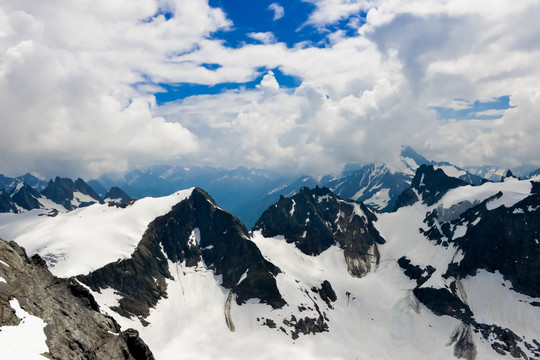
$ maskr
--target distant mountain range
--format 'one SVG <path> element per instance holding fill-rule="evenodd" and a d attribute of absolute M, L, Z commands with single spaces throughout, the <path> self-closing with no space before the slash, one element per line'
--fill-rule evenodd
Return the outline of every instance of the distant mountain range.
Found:
<path fill-rule="evenodd" d="M 178 190 L 193 187 L 203 188 L 219 203 L 237 216 L 249 229 L 253 226 L 263 212 L 282 196 L 293 196 L 303 187 L 327 187 L 341 198 L 356 201 L 361 201 L 373 210 L 391 212 L 400 193 L 409 186 L 418 167 L 422 165 L 432 165 L 443 170 L 448 176 L 456 177 L 470 184 L 479 185 L 485 180 L 500 181 L 506 176 L 509 170 L 489 166 L 461 168 L 446 162 L 435 162 L 427 159 L 409 147 L 404 147 L 401 153 L 401 163 L 392 167 L 382 164 L 370 164 L 366 165 L 348 164 L 340 175 L 327 175 L 320 178 L 309 176 L 285 176 L 269 170 L 250 169 L 242 167 L 233 170 L 209 167 L 160 165 L 144 170 L 131 171 L 121 178 L 101 177 L 82 184 L 81 179 L 77 180 L 84 189 L 78 192 L 85 195 L 90 194 L 87 185 L 94 191 L 81 204 L 111 200 L 127 201 L 132 198 L 141 198 L 149 196 L 166 196 Z M 8 201 L 17 186 L 24 183 L 39 192 L 47 198 L 54 195 L 50 191 L 43 193 L 51 183 L 28 174 L 15 178 L 10 178 L 0 175 L 0 211 L 20 211 L 37 206 L 38 200 L 31 200 L 36 194 L 30 195 L 27 187 L 23 190 L 26 195 L 15 197 L 27 200 Z M 66 194 L 60 194 L 51 201 L 62 203 L 68 207 L 79 206 L 76 199 L 72 205 L 69 192 L 77 191 L 75 183 Z M 523 166 L 514 171 L 514 175 L 526 179 L 533 174 L 531 166 Z M 114 187 L 116 194 L 107 194 Z M 58 177 L 53 183 L 62 180 Z"/>
<path fill-rule="evenodd" d="M 110 202 L 123 203 L 131 200 L 131 197 L 117 187 L 113 187 L 105 194 L 103 198 L 98 194 L 83 180 L 79 178 L 75 182 L 68 178 L 63 178 L 57 177 L 54 181 L 50 180 L 45 187 L 42 181 L 28 174 L 23 177 L 9 180 L 10 187 L 0 190 L 0 212 L 11 212 L 16 213 L 29 211 L 35 209 L 47 209 L 56 212 L 60 211 L 63 212 L 91 205 L 96 203 L 101 204 L 105 202 Z M 26 180 L 30 182 L 33 186 L 29 185 Z"/>
<path fill-rule="evenodd" d="M 401 153 L 401 164 L 395 169 L 383 164 L 371 164 L 365 165 L 349 164 L 340 175 L 328 175 L 318 178 L 307 176 L 284 176 L 271 171 L 242 168 L 231 170 L 218 168 L 189 166 L 157 166 L 144 170 L 132 171 L 119 180 L 104 176 L 88 182 L 98 193 L 104 192 L 107 187 L 118 186 L 134 198 L 168 195 L 176 190 L 197 186 L 205 189 L 217 202 L 240 218 L 249 228 L 253 226 L 262 212 L 282 196 L 292 196 L 303 187 L 327 187 L 342 198 L 363 202 L 372 209 L 380 211 L 391 211 L 397 198 L 402 191 L 409 186 L 417 168 L 421 165 L 428 164 L 442 168 L 448 175 L 457 177 L 469 183 L 477 185 L 482 182 L 482 174 L 488 174 L 486 171 L 473 173 L 446 162 L 435 162 L 427 159 L 409 147 L 404 147 Z M 491 181 L 500 181 L 508 170 L 492 170 L 501 176 L 489 174 Z"/>
<path fill-rule="evenodd" d="M 48 357 L 104 356 L 116 342 L 125 359 L 217 359 L 271 359 L 291 357 L 310 359 L 538 359 L 540 353 L 540 177 L 522 181 L 507 173 L 503 181 L 471 185 L 462 170 L 445 164 L 421 164 L 410 177 L 410 183 L 395 199 L 392 212 L 376 212 L 360 201 L 344 199 L 326 187 L 302 187 L 291 196 L 281 196 L 263 212 L 251 230 L 201 188 L 188 188 L 163 197 L 147 197 L 129 202 L 91 205 L 53 214 L 46 209 L 20 214 L 0 214 L 0 237 L 23 245 L 31 258 L 15 243 L 0 242 L 0 315 L 0 344 L 7 357 L 18 358 L 22 352 L 48 353 Z M 34 337 L 24 337 L 27 321 L 35 322 Z M 68 187 L 62 179 L 52 183 L 61 189 Z M 73 184 L 79 193 L 85 187 Z M 77 323 L 86 334 L 78 334 Z M 52 273 L 47 275 L 45 263 Z"/>

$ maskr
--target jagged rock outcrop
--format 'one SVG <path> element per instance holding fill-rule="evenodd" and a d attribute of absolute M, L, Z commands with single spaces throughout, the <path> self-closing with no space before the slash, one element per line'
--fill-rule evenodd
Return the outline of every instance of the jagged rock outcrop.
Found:
<path fill-rule="evenodd" d="M 534 299 L 540 297 L 540 289 L 538 281 L 540 274 L 540 195 L 534 181 L 530 183 L 530 195 L 522 195 L 527 184 L 516 182 L 500 189 L 505 189 L 479 200 L 472 197 L 468 200 L 461 200 L 450 206 L 445 207 L 442 202 L 427 212 L 423 221 L 425 226 L 419 229 L 420 234 L 444 251 L 455 254 L 450 262 L 440 269 L 436 269 L 430 265 L 423 267 L 413 263 L 406 257 L 399 258 L 398 263 L 408 277 L 417 282 L 413 292 L 420 302 L 438 316 L 446 315 L 461 320 L 461 325 L 454 331 L 449 344 L 455 344 L 454 353 L 457 358 L 476 359 L 476 350 L 470 331 L 480 334 L 491 346 L 497 352 L 502 355 L 509 353 L 514 357 L 522 357 L 527 358 L 522 349 L 526 348 L 533 354 L 540 355 L 540 346 L 536 339 L 530 340 L 519 336 L 510 329 L 493 324 L 480 323 L 467 303 L 467 295 L 461 283 L 465 279 L 476 276 L 479 270 L 499 273 L 512 284 L 511 290 L 530 296 L 532 300 L 526 301 L 532 306 L 538 306 Z M 432 194 L 445 194 L 444 186 L 440 186 L 437 191 L 430 191 L 422 195 L 424 202 L 434 206 L 441 197 Z M 423 169 L 423 182 L 436 173 Z M 508 199 L 517 196 L 523 196 L 522 200 L 511 205 Z M 439 270 L 440 278 L 428 283 L 435 270 Z M 414 182 L 415 190 L 421 194 L 422 182 Z M 447 184 L 459 185 L 454 181 Z M 510 196 L 502 191 L 511 192 Z"/>
<path fill-rule="evenodd" d="M 17 205 L 26 210 L 38 209 L 42 207 L 38 199 L 43 196 L 36 190 L 31 187 L 25 183 L 21 183 L 23 184 L 18 185 L 11 195 L 12 201 Z"/>
<path fill-rule="evenodd" d="M 128 202 L 132 200 L 132 197 L 130 196 L 121 189 L 120 188 L 115 186 L 110 189 L 103 197 L 103 198 L 105 202 L 124 203 Z"/>
<path fill-rule="evenodd" d="M 112 309 L 129 318 L 134 314 L 143 318 L 149 315 L 149 308 L 153 307 L 159 299 L 167 296 L 166 279 L 172 279 L 168 262 L 184 263 L 188 266 L 196 266 L 201 263 L 223 279 L 221 285 L 236 295 L 236 301 L 240 304 L 250 299 L 255 298 L 276 308 L 282 307 L 285 303 L 276 285 L 275 277 L 280 271 L 277 267 L 265 260 L 257 247 L 250 239 L 246 229 L 235 216 L 217 206 L 207 193 L 195 187 L 190 197 L 175 205 L 170 212 L 155 219 L 148 227 L 141 241 L 130 258 L 110 264 L 78 279 L 89 286 L 95 291 L 108 287 L 115 289 L 122 298 L 119 306 Z"/>
<path fill-rule="evenodd" d="M 308 255 L 318 255 L 333 245 L 337 245 L 343 249 L 349 272 L 352 276 L 362 277 L 369 271 L 373 265 L 377 265 L 380 257 L 377 244 L 384 244 L 385 240 L 380 235 L 378 231 L 372 224 L 376 219 L 376 215 L 361 203 L 350 202 L 342 200 L 334 194 L 327 188 L 319 188 L 314 189 L 302 188 L 299 193 L 290 198 L 281 197 L 279 201 L 264 212 L 255 226 L 253 230 L 260 230 L 265 237 L 284 236 L 287 242 L 293 243 L 304 253 Z"/>
<path fill-rule="evenodd" d="M 419 200 L 418 196 L 426 205 L 430 206 L 438 202 L 449 190 L 462 186 L 468 185 L 468 183 L 460 179 L 447 176 L 442 169 L 436 169 L 431 165 L 421 165 L 417 170 L 411 184 L 410 188 L 405 190 L 398 198 L 395 205 L 394 210 L 404 206 L 408 206 L 413 204 Z"/>
<path fill-rule="evenodd" d="M 28 258 L 23 248 L 12 242 L 8 243 L 0 239 L 0 277 L 5 281 L 0 281 L 0 326 L 17 326 L 20 322 L 9 302 L 15 298 L 22 309 L 31 315 L 42 319 L 46 324 L 44 330 L 48 352 L 45 356 L 52 359 L 146 359 L 153 360 L 153 356 L 142 340 L 130 330 L 122 333 L 118 324 L 111 318 L 100 313 L 98 305 L 88 290 L 72 279 L 59 279 L 52 275 L 47 268 L 44 261 L 37 255 Z"/>
<path fill-rule="evenodd" d="M 540 194 L 533 194 L 511 207 L 502 206 L 488 211 L 487 205 L 491 198 L 468 210 L 447 227 L 452 228 L 461 225 L 468 226 L 465 235 L 448 241 L 455 243 L 464 253 L 464 257 L 459 263 L 451 263 L 447 272 L 447 276 L 464 277 L 470 274 L 475 274 L 478 269 L 485 269 L 492 272 L 499 271 L 505 278 L 511 282 L 514 290 L 533 297 L 540 297 L 540 243 Z"/>
<path fill-rule="evenodd" d="M 16 213 L 18 212 L 17 208 L 15 204 L 12 200 L 10 196 L 6 191 L 2 190 L 0 190 L 0 212 L 11 212 Z"/>
<path fill-rule="evenodd" d="M 63 206 L 69 211 L 78 207 L 87 206 L 96 203 L 103 204 L 103 201 L 99 195 L 87 184 L 80 178 L 74 182 L 68 178 L 63 178 L 57 177 L 54 181 L 50 180 L 46 188 L 42 192 L 43 195 L 54 202 Z"/>

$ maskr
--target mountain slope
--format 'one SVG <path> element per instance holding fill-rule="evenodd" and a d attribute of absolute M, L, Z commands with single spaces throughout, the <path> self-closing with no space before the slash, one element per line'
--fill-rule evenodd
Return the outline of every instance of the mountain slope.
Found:
<path fill-rule="evenodd" d="M 536 183 L 509 178 L 503 183 L 488 183 L 477 187 L 461 184 L 427 167 L 418 170 L 411 192 L 418 197 L 401 208 L 394 214 L 380 214 L 380 220 L 376 225 L 389 244 L 382 256 L 383 262 L 385 256 L 396 259 L 406 275 L 416 282 L 412 291 L 416 298 L 438 316 L 449 316 L 461 322 L 453 331 L 451 343 L 455 343 L 455 356 L 469 359 L 482 358 L 480 348 L 487 344 L 497 354 L 510 354 L 514 357 L 535 358 L 540 355 L 538 340 L 540 313 L 537 300 L 540 257 L 540 247 L 538 240 L 540 229 L 540 200 L 535 192 Z M 495 359 L 495 354 L 487 352 L 484 356 Z"/>
<path fill-rule="evenodd" d="M 124 208 L 97 204 L 52 217 L 38 215 L 39 209 L 24 214 L 0 214 L 0 235 L 30 244 L 31 252 L 62 255 L 45 257 L 54 272 L 78 276 L 104 311 L 122 326 L 136 329 L 158 359 L 180 358 L 185 359 L 246 358 L 270 359 L 290 357 L 305 359 L 482 359 L 539 358 L 540 302 L 537 286 L 539 256 L 540 179 L 522 181 L 509 177 L 503 182 L 471 186 L 432 166 L 421 166 L 414 176 L 409 189 L 395 212 L 375 214 L 361 203 L 342 200 L 327 188 L 303 189 L 289 198 L 282 197 L 263 214 L 252 233 L 200 189 L 188 189 L 163 198 L 143 198 Z M 118 241 L 126 229 L 136 229 L 125 241 Z M 105 250 L 103 254 L 81 246 L 86 243 Z M 101 255 L 114 253 L 105 260 Z M 95 226 L 112 223 L 116 226 Z"/>
<path fill-rule="evenodd" d="M 135 251 L 128 259 L 110 264 L 87 275 L 77 277 L 96 292 L 101 288 L 114 288 L 122 298 L 118 309 L 122 315 L 129 317 L 129 313 L 144 317 L 148 316 L 150 307 L 155 306 L 158 300 L 167 296 L 165 279 L 171 279 L 171 270 L 167 262 L 184 263 L 189 267 L 196 267 L 202 262 L 207 269 L 212 270 L 215 276 L 219 276 L 221 285 L 235 295 L 236 301 L 241 304 L 250 299 L 255 298 L 274 307 L 281 307 L 285 304 L 275 284 L 274 277 L 280 270 L 264 259 L 257 248 L 248 238 L 247 230 L 233 215 L 219 208 L 205 192 L 197 188 L 186 199 L 173 206 L 171 211 L 150 223 Z"/>
<path fill-rule="evenodd" d="M 113 319 L 100 314 L 98 305 L 88 291 L 73 280 L 58 279 L 48 271 L 43 260 L 36 255 L 29 259 L 23 249 L 13 242 L 8 243 L 0 238 L 0 346 L 3 358 L 32 359 L 41 358 L 40 354 L 46 354 L 49 359 L 153 359 L 153 355 L 134 330 L 130 329 L 123 332 Z"/>
<path fill-rule="evenodd" d="M 262 235 L 266 237 L 284 236 L 287 242 L 292 243 L 307 255 L 318 255 L 334 244 L 344 250 L 345 259 L 350 275 L 361 277 L 368 273 L 372 266 L 378 265 L 380 256 L 377 244 L 384 244 L 384 240 L 373 226 L 376 216 L 366 207 L 362 204 L 344 201 L 340 199 L 327 188 L 317 188 L 310 190 L 304 187 L 299 193 L 289 198 L 282 197 L 276 204 L 265 211 L 255 226 L 254 230 L 261 230 Z"/>
<path fill-rule="evenodd" d="M 62 205 L 66 210 L 72 210 L 78 207 L 82 207 L 97 203 L 103 204 L 103 201 L 99 195 L 87 184 L 80 178 L 74 182 L 68 178 L 63 178 L 57 177 L 54 181 L 50 180 L 48 185 L 42 192 L 43 195 L 55 203 Z"/>

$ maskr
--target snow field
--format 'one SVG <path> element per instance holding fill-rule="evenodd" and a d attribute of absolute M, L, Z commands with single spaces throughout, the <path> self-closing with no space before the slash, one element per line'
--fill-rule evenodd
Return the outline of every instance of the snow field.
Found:
<path fill-rule="evenodd" d="M 60 277 L 67 277 L 87 273 L 114 261 L 128 257 L 134 251 L 149 223 L 157 217 L 170 211 L 173 206 L 191 195 L 192 189 L 177 192 L 169 196 L 158 198 L 143 198 L 124 209 L 113 206 L 96 204 L 64 213 L 60 213 L 54 217 L 46 216 L 43 210 L 35 210 L 22 214 L 0 214 L 0 237 L 6 240 L 14 240 L 26 249 L 29 255 L 37 253 L 45 259 L 52 273 Z"/>
<path fill-rule="evenodd" d="M 46 341 L 46 336 L 43 330 L 47 324 L 40 318 L 31 315 L 21 308 L 17 299 L 13 299 L 9 301 L 10 307 L 14 310 L 16 315 L 21 321 L 18 326 L 4 326 L 0 328 L 0 358 L 5 359 L 33 360 L 46 358 L 41 354 L 49 351 Z"/>

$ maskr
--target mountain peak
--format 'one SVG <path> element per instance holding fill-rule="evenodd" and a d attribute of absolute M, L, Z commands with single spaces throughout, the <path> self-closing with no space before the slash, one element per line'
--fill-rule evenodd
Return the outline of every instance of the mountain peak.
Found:
<path fill-rule="evenodd" d="M 277 203 L 266 210 L 255 225 L 254 230 L 260 230 L 264 237 L 284 236 L 287 242 L 294 243 L 299 250 L 308 255 L 317 256 L 334 245 L 343 249 L 349 272 L 352 276 L 363 277 L 373 265 L 378 263 L 378 252 L 377 245 L 385 242 L 373 225 L 377 217 L 362 203 L 349 202 L 341 199 L 325 187 L 310 189 L 304 186 L 297 194 L 289 198 L 281 197 Z"/>
<path fill-rule="evenodd" d="M 418 169 L 411 183 L 411 188 L 417 190 L 418 194 L 422 197 L 424 203 L 428 205 L 432 205 L 442 198 L 448 190 L 458 187 L 468 185 L 467 183 L 462 180 L 448 176 L 446 174 L 441 168 L 436 169 L 431 165 L 421 165 Z"/>

